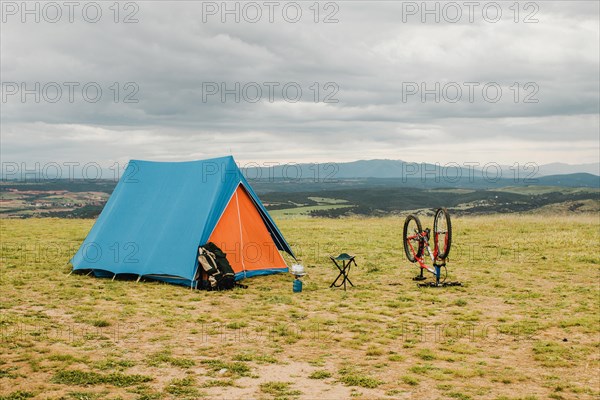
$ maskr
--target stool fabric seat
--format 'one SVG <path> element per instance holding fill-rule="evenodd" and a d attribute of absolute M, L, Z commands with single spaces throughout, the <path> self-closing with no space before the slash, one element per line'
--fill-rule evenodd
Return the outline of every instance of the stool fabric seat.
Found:
<path fill-rule="evenodd" d="M 346 253 L 342 253 L 336 257 L 334 257 L 335 260 L 340 261 L 344 261 L 351 260 L 355 258 L 355 256 L 352 256 Z"/>

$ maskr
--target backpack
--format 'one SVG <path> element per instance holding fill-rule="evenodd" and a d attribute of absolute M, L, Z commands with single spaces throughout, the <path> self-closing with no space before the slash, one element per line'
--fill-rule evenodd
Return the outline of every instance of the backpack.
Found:
<path fill-rule="evenodd" d="M 232 289 L 235 285 L 235 275 L 233 270 L 226 257 L 226 254 L 217 246 L 214 243 L 210 242 L 202 246 L 200 246 L 198 250 L 198 261 L 204 272 L 207 277 L 208 282 L 207 287 L 208 290 L 227 290 Z"/>

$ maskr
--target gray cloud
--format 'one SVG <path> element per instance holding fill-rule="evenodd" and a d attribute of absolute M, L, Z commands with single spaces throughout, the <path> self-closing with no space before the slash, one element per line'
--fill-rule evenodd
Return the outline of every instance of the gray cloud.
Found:
<path fill-rule="evenodd" d="M 73 23 L 20 22 L 18 16 L 5 16 L 7 21 L 1 25 L 2 83 L 25 82 L 30 89 L 38 82 L 95 82 L 103 89 L 102 99 L 95 103 L 86 102 L 77 88 L 72 104 L 64 95 L 57 103 L 35 102 L 30 94 L 24 104 L 14 95 L 2 103 L 2 157 L 11 160 L 85 160 L 106 161 L 145 158 L 172 160 L 200 158 L 232 153 L 242 160 L 350 160 L 358 158 L 396 158 L 414 161 L 437 156 L 425 161 L 479 161 L 596 162 L 598 158 L 599 104 L 599 27 L 597 2 L 539 2 L 538 23 L 513 23 L 509 2 L 502 2 L 503 19 L 491 24 L 476 13 L 474 23 L 421 22 L 418 14 L 402 21 L 402 2 L 338 2 L 337 24 L 314 23 L 309 3 L 302 3 L 303 17 L 299 23 L 288 23 L 276 12 L 274 21 L 222 23 L 216 15 L 203 22 L 202 3 L 138 2 L 137 24 L 114 23 L 107 3 L 102 3 L 103 17 L 97 24 L 86 23 L 79 15 Z M 224 104 L 216 94 L 203 103 L 203 82 L 225 83 L 228 88 L 255 82 L 264 90 L 261 102 L 236 101 L 229 94 Z M 412 83 L 449 88 L 446 94 L 454 99 L 453 87 L 461 87 L 462 97 L 454 103 L 428 95 L 422 103 L 420 94 L 402 97 Z M 298 83 L 304 96 L 295 104 L 282 99 L 281 87 L 288 82 Z M 334 91 L 323 86 L 332 81 L 340 88 L 333 96 L 338 103 L 314 102 L 314 83 L 318 82 L 320 99 Z M 486 101 L 481 88 L 493 82 L 501 86 L 502 96 L 498 102 Z M 138 102 L 124 103 L 126 82 L 133 82 L 140 90 L 133 96 Z M 267 97 L 265 82 L 278 82 L 272 103 Z M 478 82 L 471 102 L 465 82 Z M 436 149 L 448 149 L 447 153 L 433 155 L 426 141 L 430 140 Z M 113 82 L 119 82 L 119 99 L 115 103 Z M 533 93 L 537 103 L 524 103 L 525 96 Z M 515 82 L 519 83 L 519 102 L 514 102 Z M 320 10 L 321 20 L 331 10 Z M 521 9 L 520 20 L 530 13 Z"/>

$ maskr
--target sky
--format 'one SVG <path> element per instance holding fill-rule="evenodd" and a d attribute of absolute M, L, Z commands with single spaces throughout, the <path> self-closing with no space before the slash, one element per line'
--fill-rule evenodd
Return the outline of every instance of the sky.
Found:
<path fill-rule="evenodd" d="M 94 162 L 106 166 L 134 159 L 177 161 L 200 159 L 232 154 L 240 163 L 307 162 L 339 162 L 363 159 L 399 159 L 412 162 L 446 163 L 493 162 L 511 166 L 515 163 L 596 163 L 600 157 L 600 14 L 598 1 L 477 2 L 307 1 L 242 2 L 152 1 L 120 2 L 41 2 L 1 1 L 2 21 L 0 26 L 1 108 L 1 160 L 27 166 L 42 163 Z"/>

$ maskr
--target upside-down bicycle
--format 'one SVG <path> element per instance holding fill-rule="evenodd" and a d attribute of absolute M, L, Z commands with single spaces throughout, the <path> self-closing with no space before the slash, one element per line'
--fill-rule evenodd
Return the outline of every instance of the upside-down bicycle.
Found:
<path fill-rule="evenodd" d="M 419 281 L 426 279 L 423 273 L 424 269 L 433 274 L 435 278 L 435 282 L 434 286 L 439 286 L 451 284 L 456 285 L 461 285 L 457 282 L 449 283 L 445 283 L 447 276 L 447 271 L 446 264 L 450 250 L 452 241 L 452 228 L 449 212 L 444 208 L 440 208 L 435 211 L 433 227 L 433 237 L 429 228 L 423 229 L 419 218 L 415 215 L 409 215 L 405 221 L 403 231 L 403 244 L 406 255 L 409 261 L 413 263 L 417 262 L 420 267 L 420 274 L 413 279 Z M 431 259 L 433 267 L 430 267 L 425 263 L 426 255 Z M 442 280 L 441 273 L 442 267 L 444 270 L 444 275 Z M 430 243 L 433 239 L 433 250 Z"/>

